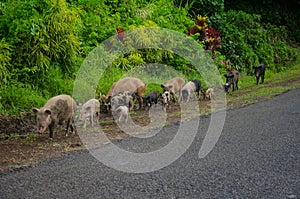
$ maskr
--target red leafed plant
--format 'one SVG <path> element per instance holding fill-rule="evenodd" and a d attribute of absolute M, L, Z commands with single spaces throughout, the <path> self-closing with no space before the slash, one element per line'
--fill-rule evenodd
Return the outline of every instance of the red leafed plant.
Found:
<path fill-rule="evenodd" d="M 194 20 L 195 25 L 192 27 L 187 27 L 189 36 L 199 33 L 199 37 L 197 39 L 204 42 L 206 51 L 207 50 L 210 50 L 213 54 L 216 49 L 221 47 L 221 42 L 220 31 L 217 31 L 213 28 L 209 27 L 209 25 L 207 21 L 207 17 L 205 16 L 198 15 Z"/>
<path fill-rule="evenodd" d="M 221 47 L 221 42 L 220 31 L 217 31 L 213 28 L 206 28 L 204 32 L 204 36 L 203 39 L 205 43 L 206 47 L 206 49 L 211 50 L 213 54 L 214 52 L 214 50 Z"/>

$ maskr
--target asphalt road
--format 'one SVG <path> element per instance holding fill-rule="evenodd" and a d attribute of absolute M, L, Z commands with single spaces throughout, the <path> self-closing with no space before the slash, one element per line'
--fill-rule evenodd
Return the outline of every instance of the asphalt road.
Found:
<path fill-rule="evenodd" d="M 197 156 L 211 117 L 201 118 L 198 132 L 192 144 L 182 156 L 170 165 L 156 171 L 138 174 L 121 172 L 106 166 L 97 160 L 87 151 L 70 153 L 62 157 L 48 160 L 33 167 L 0 174 L 0 198 L 123 198 L 300 198 L 300 89 L 295 89 L 266 101 L 250 105 L 243 108 L 227 111 L 226 122 L 220 138 L 211 152 L 205 158 L 201 159 Z M 155 148 L 168 143 L 176 135 L 178 124 L 164 128 L 160 134 L 151 138 L 145 139 L 132 138 L 116 143 L 119 147 L 126 148 L 135 146 L 134 150 L 140 149 L 148 152 L 149 144 Z"/>

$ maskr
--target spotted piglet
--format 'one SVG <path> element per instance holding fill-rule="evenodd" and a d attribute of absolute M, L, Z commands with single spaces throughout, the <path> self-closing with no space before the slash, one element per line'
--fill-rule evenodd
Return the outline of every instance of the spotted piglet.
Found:
<path fill-rule="evenodd" d="M 170 100 L 170 92 L 168 91 L 166 91 L 161 95 L 162 99 L 163 110 L 166 112 L 166 110 L 169 106 Z"/>
<path fill-rule="evenodd" d="M 127 106 L 119 106 L 119 107 L 115 109 L 115 117 L 119 118 L 117 119 L 119 122 L 123 122 L 127 123 L 128 121 L 129 110 Z"/>

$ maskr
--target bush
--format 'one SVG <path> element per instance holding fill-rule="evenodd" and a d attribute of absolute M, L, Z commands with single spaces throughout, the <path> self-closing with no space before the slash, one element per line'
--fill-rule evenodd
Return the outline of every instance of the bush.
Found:
<path fill-rule="evenodd" d="M 5 38 L 5 41 L 10 45 L 14 47 L 10 49 L 10 59 L 9 63 L 11 67 L 9 71 L 14 79 L 20 82 L 29 83 L 40 80 L 40 75 L 47 71 L 52 63 L 57 63 L 64 73 L 72 74 L 74 71 L 74 62 L 78 53 L 80 43 L 76 35 L 77 34 L 76 27 L 80 22 L 76 12 L 68 8 L 66 2 L 63 0 L 30 0 L 26 1 L 16 0 L 17 1 L 7 0 L 0 8 L 0 13 L 1 17 L 0 24 L 0 39 Z"/>
<path fill-rule="evenodd" d="M 5 84 L 7 83 L 10 76 L 9 70 L 11 65 L 10 63 L 11 59 L 11 56 L 12 46 L 9 44 L 3 39 L 1 40 L 0 41 L 0 86 Z"/>
<path fill-rule="evenodd" d="M 224 26 L 221 30 L 223 35 L 222 39 L 223 43 L 222 47 L 220 50 L 237 68 L 249 73 L 254 65 L 261 63 L 266 64 L 271 69 L 277 71 L 283 70 L 287 63 L 294 61 L 297 55 L 297 50 L 289 46 L 285 41 L 286 35 L 287 35 L 286 31 L 283 27 L 279 28 L 275 28 L 275 26 L 269 24 L 264 27 L 260 22 L 261 18 L 260 15 L 252 14 L 248 14 L 242 11 L 237 11 L 229 10 L 224 17 Z"/>
<path fill-rule="evenodd" d="M 1 115 L 9 114 L 10 115 L 20 115 L 20 111 L 31 111 L 31 108 L 36 107 L 41 107 L 46 102 L 46 98 L 38 91 L 27 85 L 17 84 L 18 85 L 14 85 L 4 86 L 0 87 L 0 111 Z"/>

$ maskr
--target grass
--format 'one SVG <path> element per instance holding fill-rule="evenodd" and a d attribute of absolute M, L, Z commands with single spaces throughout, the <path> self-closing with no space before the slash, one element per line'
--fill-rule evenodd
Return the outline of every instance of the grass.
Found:
<path fill-rule="evenodd" d="M 277 73 L 270 73 L 266 74 L 265 80 L 264 84 L 255 85 L 255 78 L 252 76 L 242 76 L 239 85 L 239 90 L 235 92 L 230 95 L 227 95 L 227 99 L 229 103 L 231 103 L 239 101 L 246 102 L 246 104 L 255 102 L 261 99 L 268 99 L 274 96 L 282 93 L 288 90 L 300 87 L 300 63 L 296 64 L 298 65 L 293 66 L 290 70 L 284 71 Z"/>
<path fill-rule="evenodd" d="M 275 96 L 283 93 L 291 89 L 300 88 L 300 61 L 292 66 L 291 66 L 289 70 L 283 71 L 278 73 L 266 72 L 264 84 L 256 85 L 256 80 L 254 76 L 249 76 L 241 74 L 241 77 L 239 83 L 239 90 L 229 93 L 226 96 L 227 105 L 227 109 L 236 108 L 242 107 L 260 101 L 269 99 Z M 200 105 L 199 110 L 201 116 L 207 115 L 212 113 L 210 103 L 205 103 Z M 176 112 L 171 115 L 181 115 L 180 111 Z"/>

